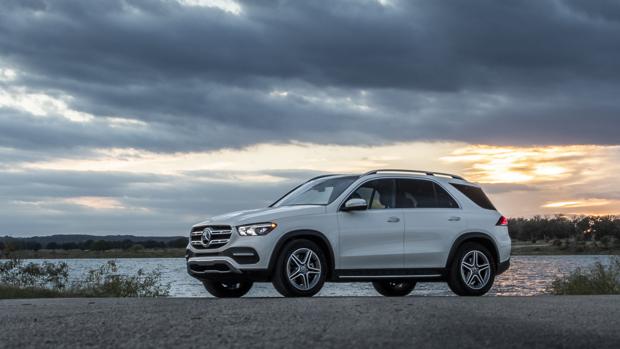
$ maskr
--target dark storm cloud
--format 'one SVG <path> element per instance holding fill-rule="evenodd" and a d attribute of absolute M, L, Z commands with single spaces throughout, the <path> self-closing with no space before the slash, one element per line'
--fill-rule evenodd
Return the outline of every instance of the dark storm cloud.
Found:
<path fill-rule="evenodd" d="M 620 2 L 613 0 L 584 1 L 576 0 L 565 0 L 565 3 L 572 9 L 574 9 L 575 13 L 581 15 L 612 22 L 620 22 Z"/>
<path fill-rule="evenodd" d="M 395 7 L 383 7 L 376 1 L 244 2 L 242 16 L 222 14 L 220 10 L 183 7 L 172 1 L 61 1 L 47 1 L 46 11 L 8 11 L 3 19 L 3 32 L 12 36 L 2 40 L 2 48 L 39 73 L 92 82 L 123 84 L 151 82 L 200 77 L 245 86 L 254 78 L 300 79 L 318 85 L 343 85 L 357 88 L 396 87 L 451 91 L 478 85 L 504 85 L 503 77 L 518 78 L 522 84 L 530 81 L 524 71 L 545 75 L 533 81 L 547 84 L 571 79 L 570 73 L 585 77 L 618 74 L 599 63 L 611 64 L 619 59 L 620 50 L 612 39 L 619 29 L 579 14 L 579 8 L 552 1 L 506 4 L 492 1 L 448 2 L 396 2 Z"/>
<path fill-rule="evenodd" d="M 620 105 L 608 97 L 620 88 L 619 75 L 620 47 L 615 39 L 620 36 L 616 2 L 585 3 L 572 1 L 535 1 L 512 3 L 489 1 L 396 1 L 386 7 L 375 1 L 279 1 L 243 2 L 239 17 L 215 8 L 185 7 L 174 1 L 8 1 L 0 11 L 0 55 L 7 63 L 23 72 L 15 82 L 35 91 L 63 93 L 73 96 L 71 107 L 97 115 L 115 115 L 149 121 L 151 134 L 130 135 L 120 130 L 103 135 L 88 130 L 89 125 L 61 125 L 42 140 L 29 134 L 42 125 L 41 121 L 11 127 L 22 141 L 2 139 L 6 146 L 50 145 L 56 136 L 66 146 L 128 146 L 157 150 L 208 149 L 243 146 L 264 141 L 285 142 L 293 139 L 313 142 L 370 144 L 412 140 L 456 140 L 515 144 L 544 143 L 616 143 L 618 138 L 609 130 L 619 126 Z M 361 90 L 367 91 L 372 109 L 365 115 L 358 110 L 326 106 L 324 91 L 331 97 L 344 99 L 357 96 Z M 290 93 L 286 98 L 271 98 L 269 92 L 281 89 L 319 98 L 313 102 Z M 490 93 L 499 99 L 492 104 L 480 105 Z M 491 125 L 506 125 L 500 135 Z M 578 93 L 576 86 L 591 93 L 585 95 Z M 75 132 L 83 136 L 64 137 Z M 563 128 L 547 127 L 563 123 Z"/>

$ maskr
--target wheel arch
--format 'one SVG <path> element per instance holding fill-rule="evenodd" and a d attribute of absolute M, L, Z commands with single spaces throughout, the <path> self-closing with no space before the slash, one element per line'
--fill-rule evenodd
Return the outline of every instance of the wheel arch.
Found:
<path fill-rule="evenodd" d="M 278 241 L 270 257 L 268 268 L 270 276 L 275 268 L 275 263 L 285 244 L 291 241 L 299 239 L 306 239 L 314 242 L 325 251 L 328 266 L 327 271 L 327 280 L 331 280 L 334 274 L 335 264 L 335 256 L 331 244 L 325 235 L 319 231 L 307 229 L 303 229 L 299 230 L 296 230 L 285 233 Z"/>
<path fill-rule="evenodd" d="M 494 262 L 495 270 L 498 270 L 499 264 L 499 251 L 495 242 L 491 236 L 487 234 L 479 232 L 471 232 L 463 234 L 456 239 L 453 243 L 449 253 L 447 261 L 445 267 L 447 271 L 449 269 L 457 253 L 459 248 L 465 243 L 470 242 L 476 242 L 481 244 L 487 248 L 491 252 Z"/>

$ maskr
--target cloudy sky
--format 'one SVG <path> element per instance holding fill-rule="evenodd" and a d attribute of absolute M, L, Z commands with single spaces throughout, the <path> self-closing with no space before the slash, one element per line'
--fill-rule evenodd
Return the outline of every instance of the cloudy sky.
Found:
<path fill-rule="evenodd" d="M 322 172 L 356 173 L 375 168 L 418 168 L 456 172 L 482 184 L 503 213 L 512 217 L 540 214 L 620 214 L 620 1 L 541 0 L 512 2 L 489 0 L 451 1 L 380 0 L 320 1 L 140 0 L 1 0 L 0 5 L 0 235 L 22 236 L 61 233 L 168 235 L 185 233 L 191 224 L 217 213 L 266 205 L 299 182 Z"/>

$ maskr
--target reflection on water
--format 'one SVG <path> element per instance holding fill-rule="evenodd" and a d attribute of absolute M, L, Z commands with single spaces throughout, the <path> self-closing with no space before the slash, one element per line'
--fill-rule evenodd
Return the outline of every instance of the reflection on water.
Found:
<path fill-rule="evenodd" d="M 519 295 L 526 296 L 542 294 L 555 277 L 569 272 L 578 267 L 587 267 L 598 261 L 605 263 L 609 261 L 609 256 L 513 256 L 511 268 L 505 273 L 499 276 L 489 294 L 501 296 Z M 159 267 L 162 272 L 163 281 L 171 284 L 171 297 L 204 297 L 209 296 L 200 282 L 187 275 L 184 258 L 154 258 L 152 259 L 117 259 L 120 273 L 133 273 L 140 268 L 149 271 Z M 378 295 L 369 283 L 327 283 L 318 296 L 374 296 Z M 105 261 L 100 259 L 67 259 L 70 269 L 70 273 L 74 277 L 101 265 Z M 445 283 L 419 283 L 412 295 L 453 295 Z M 269 283 L 257 283 L 247 296 L 260 297 L 273 297 L 279 295 Z"/>

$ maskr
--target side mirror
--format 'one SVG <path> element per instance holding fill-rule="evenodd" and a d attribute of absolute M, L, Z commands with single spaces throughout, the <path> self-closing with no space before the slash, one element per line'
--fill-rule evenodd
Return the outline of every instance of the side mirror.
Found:
<path fill-rule="evenodd" d="M 353 198 L 346 201 L 343 208 L 341 209 L 344 211 L 353 211 L 366 210 L 368 206 L 366 200 L 359 198 Z"/>

